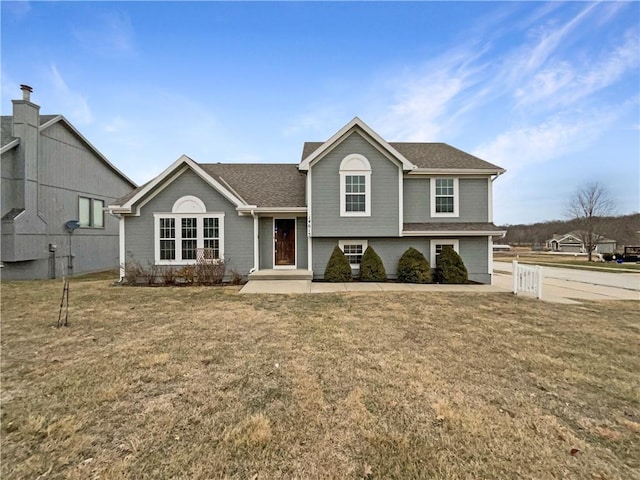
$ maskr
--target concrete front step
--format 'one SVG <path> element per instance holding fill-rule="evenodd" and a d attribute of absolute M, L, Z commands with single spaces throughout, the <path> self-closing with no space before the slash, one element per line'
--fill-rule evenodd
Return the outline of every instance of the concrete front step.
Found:
<path fill-rule="evenodd" d="M 312 280 L 313 276 L 312 271 L 299 269 L 268 269 L 263 270 L 259 270 L 248 275 L 249 281 L 276 280 Z"/>

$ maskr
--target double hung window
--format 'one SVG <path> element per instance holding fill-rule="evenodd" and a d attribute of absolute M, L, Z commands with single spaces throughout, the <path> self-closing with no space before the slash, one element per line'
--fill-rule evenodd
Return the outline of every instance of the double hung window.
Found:
<path fill-rule="evenodd" d="M 351 154 L 343 159 L 340 166 L 340 215 L 344 217 L 353 216 L 371 216 L 371 168 L 367 159 L 361 155 L 357 154 Z"/>
<path fill-rule="evenodd" d="M 458 178 L 431 178 L 431 217 L 459 217 L 459 203 Z"/>

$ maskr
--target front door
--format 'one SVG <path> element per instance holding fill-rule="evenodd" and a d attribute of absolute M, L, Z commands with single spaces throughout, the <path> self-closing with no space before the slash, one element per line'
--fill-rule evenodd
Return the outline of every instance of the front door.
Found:
<path fill-rule="evenodd" d="M 275 267 L 295 267 L 296 261 L 295 246 L 296 242 L 295 235 L 296 220 L 293 218 L 289 219 L 274 219 L 274 263 Z"/>

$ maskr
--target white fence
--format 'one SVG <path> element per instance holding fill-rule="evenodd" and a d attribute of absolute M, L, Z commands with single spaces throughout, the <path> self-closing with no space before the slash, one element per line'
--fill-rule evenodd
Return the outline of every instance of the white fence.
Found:
<path fill-rule="evenodd" d="M 543 271 L 542 266 L 531 266 L 519 265 L 517 261 L 513 260 L 513 293 L 517 295 L 519 292 L 533 294 L 540 300 L 542 297 Z"/>

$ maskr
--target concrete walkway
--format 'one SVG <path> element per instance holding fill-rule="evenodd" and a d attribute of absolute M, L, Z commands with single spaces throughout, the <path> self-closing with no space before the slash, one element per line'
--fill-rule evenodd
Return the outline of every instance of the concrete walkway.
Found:
<path fill-rule="evenodd" d="M 492 285 L 449 285 L 427 284 L 380 283 L 358 282 L 332 283 L 318 282 L 312 282 L 308 280 L 272 280 L 266 281 L 261 280 L 257 281 L 250 281 L 240 290 L 240 294 L 253 293 L 281 294 L 324 293 L 359 292 L 389 292 L 394 291 L 417 292 L 470 292 L 501 293 L 510 292 L 508 288 Z"/>

